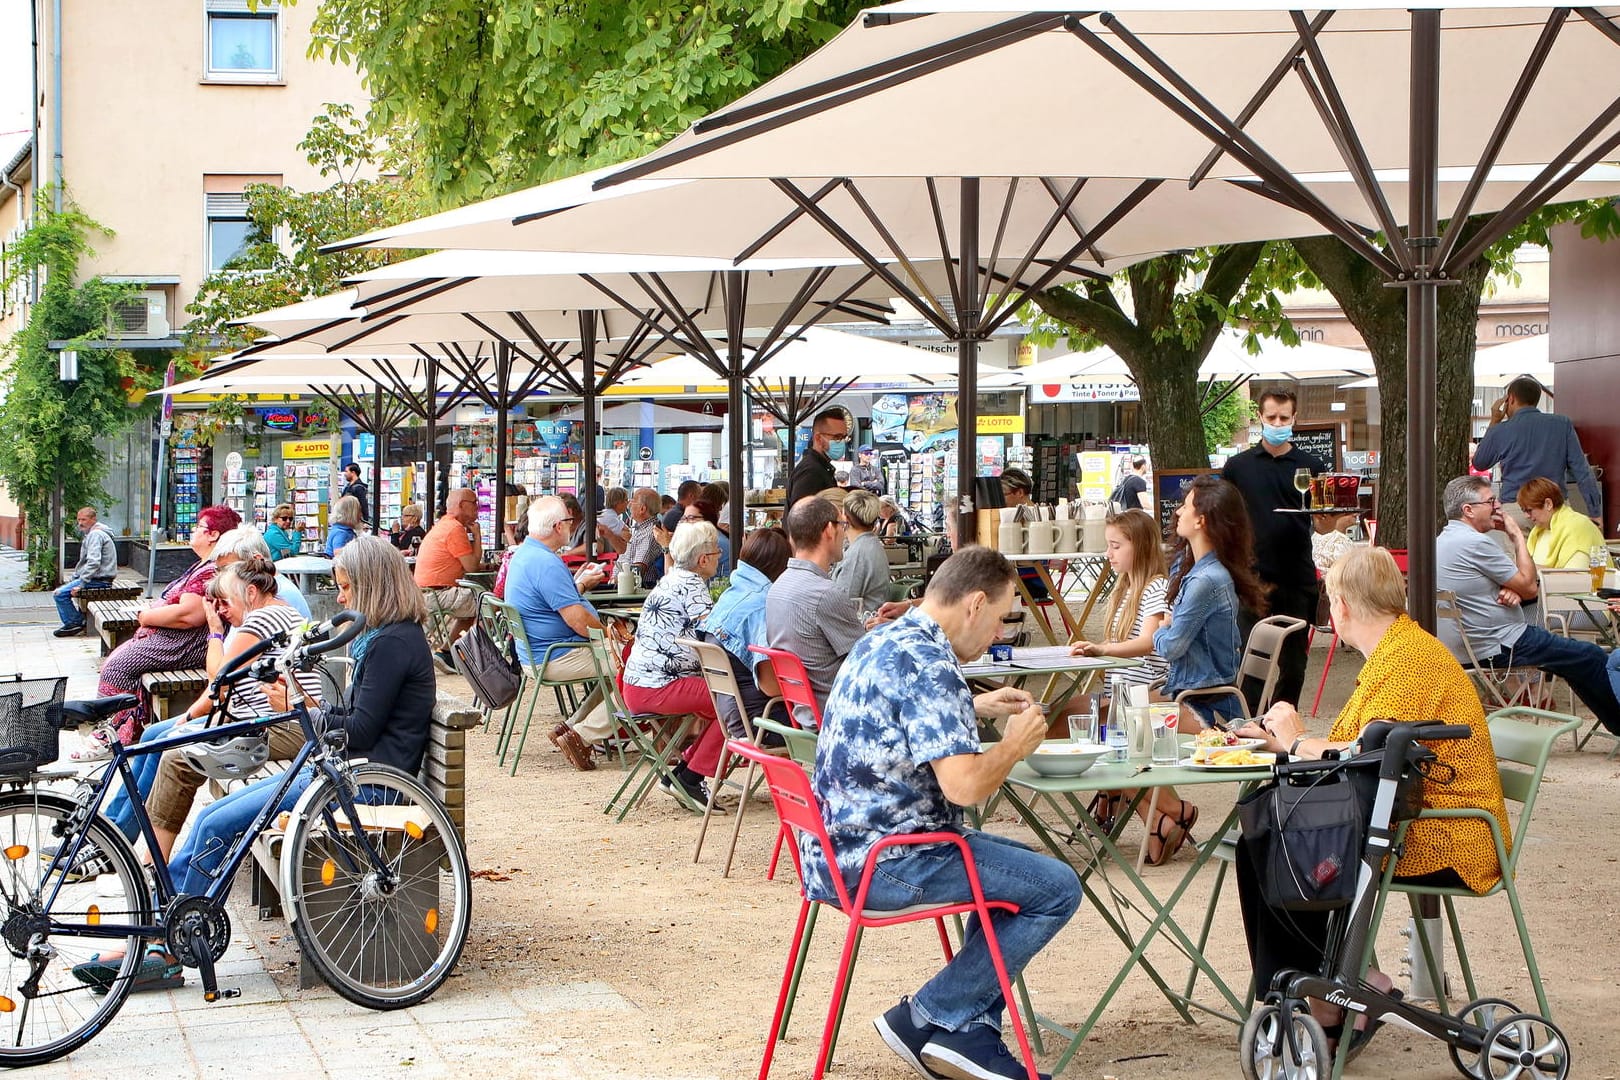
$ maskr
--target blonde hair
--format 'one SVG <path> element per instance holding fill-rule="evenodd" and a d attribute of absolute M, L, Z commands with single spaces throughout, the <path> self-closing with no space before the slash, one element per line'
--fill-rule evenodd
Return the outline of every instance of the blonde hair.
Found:
<path fill-rule="evenodd" d="M 358 537 L 339 550 L 334 565 L 349 576 L 351 607 L 365 617 L 368 628 L 377 628 L 397 622 L 426 623 L 427 611 L 421 590 L 414 581 L 401 552 L 380 536 L 368 535 Z"/>
<path fill-rule="evenodd" d="M 283 503 L 276 506 L 272 512 L 271 520 L 274 524 L 282 515 L 292 516 L 295 512 L 293 505 L 290 503 Z"/>
<path fill-rule="evenodd" d="M 401 515 L 402 520 L 407 519 L 414 519 L 419 521 L 423 518 L 424 510 L 422 503 L 412 503 L 402 508 Z"/>
<path fill-rule="evenodd" d="M 1324 583 L 1330 597 L 1342 598 L 1354 616 L 1365 619 L 1400 615 L 1406 612 L 1406 583 L 1395 560 L 1386 548 L 1358 545 L 1338 559 L 1327 572 Z"/>
<path fill-rule="evenodd" d="M 333 522 L 353 527 L 358 525 L 361 520 L 361 507 L 358 499 L 353 496 L 342 496 L 333 506 L 331 516 Z"/>
<path fill-rule="evenodd" d="M 863 530 L 870 530 L 876 523 L 881 505 L 877 496 L 867 489 L 851 489 L 844 497 L 843 506 L 847 520 Z"/>
<path fill-rule="evenodd" d="M 1132 546 L 1132 564 L 1123 583 L 1112 591 L 1105 620 L 1105 642 L 1125 641 L 1136 621 L 1145 589 L 1154 580 L 1168 577 L 1167 564 L 1157 525 L 1149 514 L 1139 508 L 1108 515 L 1104 526 L 1116 528 Z"/>

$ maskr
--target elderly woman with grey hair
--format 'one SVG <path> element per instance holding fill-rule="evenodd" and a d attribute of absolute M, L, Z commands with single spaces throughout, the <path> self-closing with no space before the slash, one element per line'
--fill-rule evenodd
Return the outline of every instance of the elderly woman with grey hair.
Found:
<path fill-rule="evenodd" d="M 324 552 L 328 558 L 333 558 L 347 544 L 356 538 L 362 518 L 361 506 L 358 499 L 353 496 L 343 496 L 332 506 L 331 523 Z"/>
<path fill-rule="evenodd" d="M 868 612 L 875 612 L 890 599 L 890 573 L 887 552 L 874 530 L 879 517 L 880 501 L 878 496 L 863 488 L 856 488 L 849 491 L 842 504 L 847 541 L 843 556 L 832 575 L 860 608 Z"/>
<path fill-rule="evenodd" d="M 245 523 L 221 536 L 215 547 L 214 556 L 216 566 L 221 570 L 234 563 L 245 560 L 254 555 L 260 555 L 268 560 L 273 558 L 268 540 L 256 527 Z M 277 587 L 275 596 L 298 612 L 305 619 L 311 618 L 311 612 L 307 602 L 292 579 L 277 571 L 275 577 Z"/>
<path fill-rule="evenodd" d="M 660 783 L 673 795 L 676 785 L 697 804 L 706 804 L 710 795 L 704 779 L 716 771 L 726 732 L 716 721 L 716 712 L 696 654 L 677 640 L 684 637 L 697 637 L 714 604 L 707 585 L 718 569 L 721 557 L 718 529 L 706 521 L 684 521 L 673 533 L 668 550 L 671 568 L 646 598 L 635 640 L 625 666 L 623 685 L 625 704 L 633 712 L 666 715 L 697 714 L 708 724 L 685 758 Z"/>

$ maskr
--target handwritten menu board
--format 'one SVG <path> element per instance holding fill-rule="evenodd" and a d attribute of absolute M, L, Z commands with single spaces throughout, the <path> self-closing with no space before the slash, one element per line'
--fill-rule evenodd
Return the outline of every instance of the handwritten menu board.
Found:
<path fill-rule="evenodd" d="M 1216 469 L 1157 469 L 1154 476 L 1154 489 L 1157 514 L 1162 534 L 1168 540 L 1174 537 L 1173 513 L 1184 502 L 1186 489 L 1196 477 L 1208 475 L 1219 475 Z"/>
<path fill-rule="evenodd" d="M 1295 427 L 1291 441 L 1294 447 L 1315 458 L 1326 472 L 1341 472 L 1339 424 L 1322 425 L 1301 425 Z"/>

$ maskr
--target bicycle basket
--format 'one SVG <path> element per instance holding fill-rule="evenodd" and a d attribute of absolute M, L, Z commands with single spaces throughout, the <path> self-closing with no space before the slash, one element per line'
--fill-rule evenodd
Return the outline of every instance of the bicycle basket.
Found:
<path fill-rule="evenodd" d="M 66 677 L 26 678 L 19 675 L 0 679 L 0 774 L 25 774 L 43 765 L 56 761 L 59 755 L 60 728 L 66 683 Z"/>

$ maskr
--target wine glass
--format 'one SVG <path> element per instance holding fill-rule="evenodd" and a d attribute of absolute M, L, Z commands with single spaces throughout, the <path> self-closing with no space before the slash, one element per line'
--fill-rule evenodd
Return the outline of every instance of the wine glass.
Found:
<path fill-rule="evenodd" d="M 1293 485 L 1300 494 L 1301 498 L 1301 511 L 1307 510 L 1306 495 L 1309 490 L 1311 481 L 1310 469 L 1302 467 L 1297 469 L 1293 478 Z"/>

